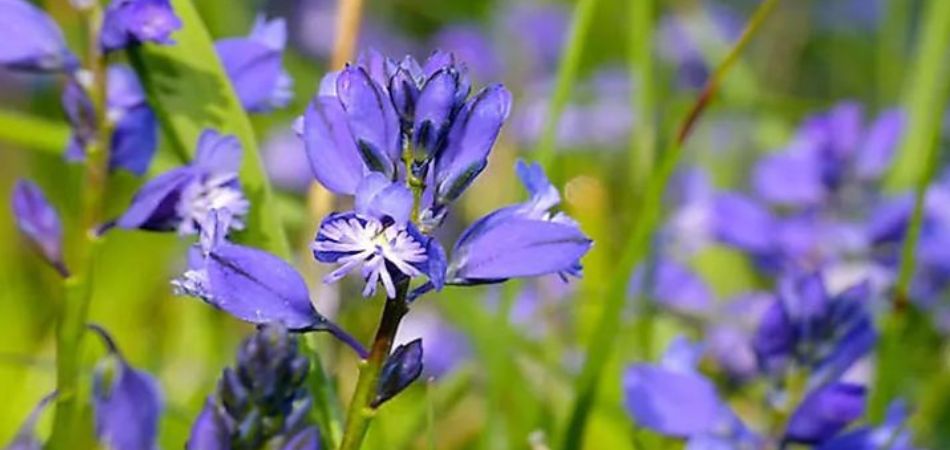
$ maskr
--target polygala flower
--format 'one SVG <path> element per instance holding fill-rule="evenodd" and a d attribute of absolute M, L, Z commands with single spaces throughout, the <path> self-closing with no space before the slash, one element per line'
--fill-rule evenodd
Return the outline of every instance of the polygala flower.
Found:
<path fill-rule="evenodd" d="M 249 210 L 250 206 L 241 189 L 238 177 L 241 160 L 241 145 L 236 137 L 222 135 L 212 130 L 205 130 L 198 140 L 195 160 L 189 165 L 166 172 L 145 184 L 135 196 L 126 212 L 115 222 L 120 228 L 160 231 L 177 230 L 181 235 L 194 234 L 208 227 L 207 219 L 211 210 L 226 211 L 229 218 L 228 222 L 231 228 L 242 229 L 244 225 L 242 220 Z"/>
<path fill-rule="evenodd" d="M 70 276 L 63 260 L 63 232 L 59 214 L 48 201 L 40 188 L 30 181 L 21 180 L 14 186 L 12 201 L 13 213 L 16 224 L 22 234 L 27 237 L 43 257 L 63 276 Z"/>
<path fill-rule="evenodd" d="M 3 31 L 3 39 L 0 39 L 0 66 L 9 68 L 34 72 L 70 72 L 78 68 L 78 61 L 68 48 L 60 27 L 44 12 L 26 0 L 0 0 L 0 27 Z"/>
<path fill-rule="evenodd" d="M 36 406 L 21 426 L 10 443 L 4 448 L 7 450 L 43 450 L 43 444 L 36 435 L 35 428 L 40 416 L 58 395 L 58 392 L 54 392 L 44 397 Z"/>
<path fill-rule="evenodd" d="M 287 105 L 293 97 L 292 87 L 294 82 L 289 75 L 282 67 L 282 58 L 287 39 L 287 29 L 285 20 L 281 18 L 269 21 L 259 15 L 249 36 L 237 38 L 228 38 L 217 41 L 215 47 L 221 61 L 244 108 L 250 112 L 267 112 Z"/>
<path fill-rule="evenodd" d="M 310 411 L 312 399 L 306 385 L 310 362 L 299 350 L 297 339 L 278 323 L 262 327 L 243 342 L 238 352 L 236 366 L 224 369 L 215 391 L 208 399 L 204 408 L 194 423 L 186 448 L 190 450 L 251 450 L 264 448 L 290 450 L 298 449 L 319 450 L 320 436 L 316 427 L 310 424 Z"/>
<path fill-rule="evenodd" d="M 93 408 L 95 415 L 95 427 L 98 438 L 108 448 L 116 450 L 149 450 L 157 448 L 156 444 L 158 424 L 162 409 L 161 393 L 157 382 L 150 374 L 132 368 L 119 351 L 113 340 L 103 328 L 91 324 L 89 328 L 96 332 L 104 341 L 109 352 L 98 364 L 93 379 Z"/>
<path fill-rule="evenodd" d="M 107 119 L 115 125 L 110 141 L 111 145 L 109 167 L 113 170 L 121 168 L 140 176 L 146 172 L 157 148 L 158 124 L 156 117 L 150 106 L 137 76 L 131 68 L 123 65 L 113 65 L 108 68 Z M 82 160 L 85 156 L 85 148 L 96 136 L 95 113 L 91 102 L 83 86 L 74 78 L 68 82 L 63 93 L 62 102 L 72 127 L 73 132 L 66 151 L 66 157 L 71 160 Z"/>
<path fill-rule="evenodd" d="M 105 51 L 112 51 L 147 42 L 166 45 L 175 43 L 171 38 L 171 34 L 182 27 L 182 22 L 176 14 L 169 0 L 113 0 L 106 10 L 100 37 L 100 44 Z"/>
<path fill-rule="evenodd" d="M 376 391 L 376 395 L 371 405 L 376 408 L 404 390 L 423 373 L 423 346 L 422 339 L 416 339 L 408 343 L 400 345 L 391 353 L 382 366 L 378 385 Z"/>

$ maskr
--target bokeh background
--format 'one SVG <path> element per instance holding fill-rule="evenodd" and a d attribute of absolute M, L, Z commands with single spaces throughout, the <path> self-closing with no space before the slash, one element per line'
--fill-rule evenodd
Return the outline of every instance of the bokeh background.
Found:
<path fill-rule="evenodd" d="M 389 449 L 423 448 L 433 438 L 439 448 L 543 448 L 559 431 L 571 404 L 573 381 L 603 305 L 603 295 L 621 247 L 629 237 L 630 211 L 649 169 L 634 150 L 646 139 L 665 144 L 715 66 L 724 56 L 759 2 L 751 0 L 660 0 L 647 30 L 631 26 L 631 0 L 603 0 L 595 3 L 593 25 L 583 41 L 577 78 L 556 133 L 557 182 L 563 189 L 564 205 L 596 243 L 584 262 L 585 276 L 566 285 L 554 277 L 483 288 L 447 291 L 425 297 L 408 316 L 403 336 L 426 336 L 432 382 L 421 382 L 379 412 L 366 448 Z M 802 118 L 848 99 L 862 103 L 869 116 L 902 102 L 924 2 L 912 0 L 783 0 L 742 57 L 686 145 L 684 163 L 707 169 L 715 186 L 742 188 L 757 157 L 788 144 Z M 483 213 L 525 197 L 512 171 L 516 158 L 530 158 L 538 146 L 559 65 L 569 34 L 575 2 L 551 0 L 367 0 L 358 49 L 375 48 L 394 58 L 407 53 L 423 58 L 436 47 L 455 52 L 467 63 L 476 85 L 502 81 L 515 95 L 514 109 L 487 169 L 457 207 L 455 233 Z M 97 268 L 91 319 L 111 330 L 130 361 L 160 378 L 167 410 L 161 429 L 161 448 L 180 448 L 204 399 L 249 328 L 191 298 L 174 297 L 168 281 L 182 270 L 187 244 L 173 235 L 114 231 Z M 289 128 L 315 92 L 333 49 L 336 2 L 332 0 L 261 1 L 200 0 L 195 2 L 214 37 L 245 35 L 257 14 L 286 18 L 291 32 L 285 65 L 295 81 L 295 98 L 287 108 L 252 118 L 270 175 L 279 192 L 277 201 L 320 310 L 336 317 L 354 334 L 369 341 L 382 303 L 360 298 L 354 279 L 336 287 L 322 286 L 305 245 L 317 226 L 305 198 L 311 179 L 301 145 Z M 0 208 L 0 442 L 7 442 L 39 398 L 54 388 L 54 318 L 63 301 L 60 281 L 18 236 L 7 208 Z M 0 72 L 0 198 L 9 198 L 14 180 L 26 176 L 38 182 L 61 211 L 68 229 L 76 229 L 80 170 L 61 157 L 68 134 L 56 79 Z M 634 360 L 655 359 L 673 335 L 696 333 L 696 324 L 659 313 L 645 337 L 634 306 L 629 306 L 590 421 L 586 449 L 633 449 L 639 433 L 622 405 L 621 368 Z M 734 250 L 712 244 L 686 261 L 707 283 L 714 299 L 724 299 L 765 283 L 746 257 Z M 344 400 L 356 382 L 356 360 L 330 339 L 318 337 L 318 349 Z M 654 80 L 646 87 L 631 81 L 631 42 L 644 33 L 653 37 Z M 65 29 L 72 44 L 82 42 L 78 19 L 66 0 L 39 0 Z M 121 173 L 110 184 L 112 214 L 122 210 L 141 181 Z M 163 139 L 153 173 L 180 163 Z M 656 112 L 652 122 L 643 124 L 643 107 Z M 317 208 L 330 209 L 330 199 L 318 196 Z M 86 358 L 94 359 L 102 350 L 88 345 Z"/>

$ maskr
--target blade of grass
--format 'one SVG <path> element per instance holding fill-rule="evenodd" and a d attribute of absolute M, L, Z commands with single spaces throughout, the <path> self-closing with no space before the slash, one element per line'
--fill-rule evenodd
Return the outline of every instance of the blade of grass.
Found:
<path fill-rule="evenodd" d="M 597 396 L 598 382 L 612 352 L 620 325 L 629 275 L 635 267 L 649 253 L 651 237 L 660 219 L 662 198 L 668 181 L 682 156 L 683 144 L 691 132 L 696 122 L 713 98 L 725 76 L 736 62 L 742 52 L 776 6 L 779 0 L 764 0 L 758 7 L 746 26 L 741 36 L 732 49 L 707 82 L 704 88 L 683 121 L 670 148 L 662 155 L 659 165 L 647 181 L 631 236 L 624 249 L 607 291 L 606 303 L 594 335 L 587 350 L 587 356 L 576 384 L 576 399 L 570 415 L 561 447 L 566 450 L 581 449 L 588 418 Z"/>
<path fill-rule="evenodd" d="M 242 233 L 240 239 L 265 249 L 286 259 L 290 257 L 289 247 L 273 196 L 258 150 L 257 140 L 248 117 L 240 103 L 217 55 L 212 39 L 191 0 L 171 0 L 176 12 L 183 22 L 183 28 L 174 34 L 175 45 L 165 46 L 148 45 L 135 48 L 129 52 L 130 59 L 144 85 L 150 101 L 174 146 L 181 154 L 193 155 L 199 134 L 206 128 L 216 129 L 223 133 L 235 135 L 241 142 L 244 152 L 240 176 L 244 190 L 253 206 L 247 220 L 247 231 Z"/>
<path fill-rule="evenodd" d="M 635 194 L 639 194 L 652 168 L 655 159 L 656 127 L 654 109 L 655 105 L 653 73 L 654 69 L 653 54 L 653 36 L 655 8 L 654 0 L 638 0 L 630 2 L 629 61 L 630 76 L 635 88 L 631 90 L 631 101 L 636 119 L 638 123 L 631 147 L 630 164 L 631 180 Z"/>
<path fill-rule="evenodd" d="M 56 155 L 60 155 L 64 152 L 70 133 L 69 127 L 64 123 L 31 116 L 16 112 L 0 110 L 0 141 L 28 149 Z"/>
<path fill-rule="evenodd" d="M 902 393 L 902 388 L 911 384 L 915 374 L 906 369 L 914 365 L 906 346 L 915 344 L 908 337 L 917 335 L 923 321 L 915 319 L 919 314 L 912 310 L 908 292 L 915 267 L 916 252 L 920 239 L 926 193 L 935 175 L 939 158 L 939 136 L 943 114 L 950 87 L 950 80 L 947 76 L 947 55 L 950 48 L 950 3 L 942 0 L 931 0 L 923 16 L 925 21 L 920 35 L 917 54 L 905 86 L 905 107 L 909 117 L 907 133 L 901 147 L 897 162 L 887 180 L 890 188 L 903 188 L 915 183 L 915 201 L 913 213 L 902 248 L 900 270 L 894 292 L 892 313 L 885 318 L 877 349 L 877 361 L 870 403 L 870 417 L 876 421 L 882 420 L 888 403 Z"/>
<path fill-rule="evenodd" d="M 540 141 L 535 153 L 535 157 L 546 169 L 553 178 L 557 178 L 557 169 L 554 165 L 556 161 L 555 155 L 556 135 L 561 116 L 570 98 L 573 86 L 576 80 L 586 39 L 591 25 L 597 0 L 579 0 L 575 7 L 570 32 L 563 55 L 558 68 L 553 94 L 548 108 Z"/>

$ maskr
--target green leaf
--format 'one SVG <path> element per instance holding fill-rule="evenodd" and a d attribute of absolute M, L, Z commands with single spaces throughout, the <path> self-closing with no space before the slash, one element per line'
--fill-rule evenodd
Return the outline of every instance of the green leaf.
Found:
<path fill-rule="evenodd" d="M 69 126 L 63 122 L 56 121 L 30 116 L 16 112 L 8 111 L 0 111 L 0 141 L 12 144 L 27 149 L 40 151 L 46 153 L 61 155 L 64 151 L 70 134 Z"/>
<path fill-rule="evenodd" d="M 213 41 L 191 0 L 171 0 L 176 12 L 183 22 L 183 28 L 173 35 L 176 44 L 167 46 L 145 45 L 132 49 L 129 56 L 142 81 L 151 103 L 174 149 L 182 155 L 193 155 L 199 135 L 206 128 L 216 129 L 223 133 L 235 135 L 241 142 L 244 149 L 244 158 L 241 174 L 242 185 L 253 207 L 247 220 L 247 230 L 239 237 L 244 241 L 286 258 L 290 256 L 289 247 L 273 196 L 258 150 L 256 138 L 250 122 L 234 91 L 215 50 Z"/>

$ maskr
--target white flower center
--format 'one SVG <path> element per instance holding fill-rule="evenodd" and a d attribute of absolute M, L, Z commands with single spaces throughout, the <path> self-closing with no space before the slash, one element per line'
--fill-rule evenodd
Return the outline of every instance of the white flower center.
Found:
<path fill-rule="evenodd" d="M 192 183 L 184 189 L 177 207 L 177 213 L 182 219 L 177 231 L 183 235 L 196 233 L 201 229 L 214 225 L 208 222 L 211 210 L 227 210 L 232 219 L 229 227 L 239 230 L 244 228 L 243 217 L 249 212 L 250 204 L 240 189 L 229 185 L 237 175 L 229 174 L 208 177 L 199 182 Z"/>

